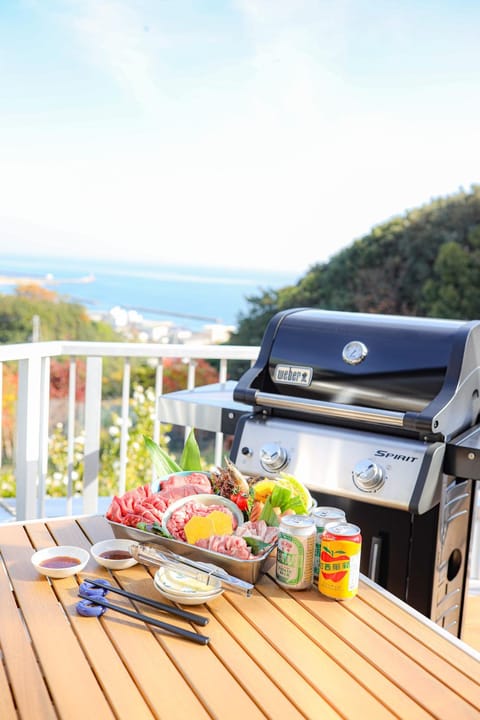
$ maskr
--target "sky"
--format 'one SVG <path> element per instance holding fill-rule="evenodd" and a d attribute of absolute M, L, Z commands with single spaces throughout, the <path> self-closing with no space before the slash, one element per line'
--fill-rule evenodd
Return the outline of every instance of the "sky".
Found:
<path fill-rule="evenodd" d="M 480 180 L 480 2 L 474 0 L 247 0 L 0 0 L 0 254 L 111 258 L 166 263 L 284 269 L 301 272 L 328 259 L 379 224 L 433 199 L 467 189 Z"/>

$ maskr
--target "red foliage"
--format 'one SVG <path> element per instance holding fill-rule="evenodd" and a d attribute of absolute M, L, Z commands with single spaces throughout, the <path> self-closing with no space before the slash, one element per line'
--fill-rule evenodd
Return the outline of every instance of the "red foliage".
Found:
<path fill-rule="evenodd" d="M 187 383 L 188 365 L 180 358 L 165 358 L 164 363 L 163 392 L 168 393 L 187 388 Z M 197 386 L 210 384 L 218 382 L 218 371 L 203 359 L 198 359 L 196 362 L 195 383 Z"/>
<path fill-rule="evenodd" d="M 52 358 L 50 365 L 50 394 L 51 398 L 61 399 L 68 396 L 69 386 L 69 371 L 70 365 L 69 361 L 56 360 Z M 76 360 L 76 386 L 75 399 L 80 402 L 84 400 L 85 396 L 85 362 L 82 360 Z"/>
<path fill-rule="evenodd" d="M 3 446 L 1 450 L 7 458 L 11 458 L 13 453 L 15 428 L 16 404 L 18 381 L 18 377 L 17 372 L 10 367 L 8 363 L 3 364 L 3 386 L 2 415 L 1 419 L 2 425 L 2 436 Z"/>

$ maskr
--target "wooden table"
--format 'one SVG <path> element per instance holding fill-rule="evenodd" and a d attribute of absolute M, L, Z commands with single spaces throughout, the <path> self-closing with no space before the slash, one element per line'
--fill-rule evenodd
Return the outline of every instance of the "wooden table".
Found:
<path fill-rule="evenodd" d="M 251 598 L 228 592 L 208 604 L 188 608 L 210 617 L 207 627 L 197 629 L 211 638 L 205 647 L 150 627 L 110 610 L 100 619 L 77 615 L 78 581 L 87 576 L 105 577 L 132 591 L 161 600 L 151 581 L 155 569 L 140 565 L 111 575 L 92 560 L 80 576 L 51 581 L 37 574 L 30 561 L 33 550 L 56 544 L 73 544 L 85 547 L 112 535 L 110 527 L 101 516 L 0 525 L 0 706 L 0 720 L 83 720 L 87 718 L 137 720 L 157 718 L 200 720 L 207 718 L 253 720 L 266 717 L 276 720 L 347 718 L 358 720 L 380 718 L 478 720 L 480 716 L 480 655 L 446 633 L 367 580 L 362 580 L 358 598 L 343 602 L 330 601 L 315 590 L 286 593 L 268 574 L 262 576 Z M 137 609 L 195 630 L 194 626 L 140 605 Z M 112 595 L 117 603 L 131 607 L 128 600 Z"/>

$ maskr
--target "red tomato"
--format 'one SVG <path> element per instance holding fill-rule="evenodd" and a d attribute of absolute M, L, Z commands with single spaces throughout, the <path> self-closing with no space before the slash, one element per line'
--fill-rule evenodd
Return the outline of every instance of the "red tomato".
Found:
<path fill-rule="evenodd" d="M 249 496 L 241 493 L 235 493 L 230 496 L 231 500 L 236 503 L 236 504 L 242 512 L 246 511 L 248 508 L 248 504 Z"/>

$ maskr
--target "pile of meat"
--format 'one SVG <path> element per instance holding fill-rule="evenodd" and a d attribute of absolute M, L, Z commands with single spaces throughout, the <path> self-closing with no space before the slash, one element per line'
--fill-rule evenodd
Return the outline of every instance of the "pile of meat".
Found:
<path fill-rule="evenodd" d="M 246 537 L 257 539 L 270 545 L 276 541 L 278 537 L 278 528 L 267 526 L 264 520 L 252 522 L 250 521 L 238 526 L 233 535 L 217 535 L 211 536 L 207 539 L 197 540 L 196 545 L 202 548 L 228 555 L 241 560 L 249 560 L 254 558 L 255 556 L 245 539 Z"/>
<path fill-rule="evenodd" d="M 163 515 L 168 506 L 180 498 L 197 494 L 212 494 L 213 490 L 208 475 L 199 472 L 186 475 L 172 475 L 166 480 L 162 482 L 161 489 L 157 492 L 152 492 L 150 485 L 144 485 L 129 491 L 119 497 L 114 497 L 106 513 L 107 520 L 132 527 L 136 527 L 141 522 L 149 524 L 162 522 Z"/>

